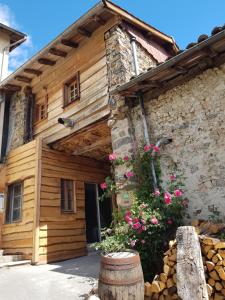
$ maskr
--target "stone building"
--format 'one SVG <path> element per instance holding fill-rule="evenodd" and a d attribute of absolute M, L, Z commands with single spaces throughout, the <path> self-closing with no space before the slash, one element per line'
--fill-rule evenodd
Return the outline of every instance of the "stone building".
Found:
<path fill-rule="evenodd" d="M 143 120 L 139 98 L 143 96 L 144 108 L 144 116 L 147 122 L 149 134 L 153 143 L 163 137 L 172 139 L 172 143 L 161 147 L 161 167 L 165 179 L 170 171 L 170 166 L 175 166 L 184 171 L 187 198 L 189 199 L 188 219 L 199 218 L 207 218 L 220 212 L 220 219 L 225 217 L 225 112 L 225 32 L 224 27 L 216 27 L 212 32 L 212 36 L 203 35 L 199 37 L 198 42 L 189 44 L 187 49 L 159 64 L 155 67 L 151 67 L 147 72 L 143 72 L 134 78 L 129 82 L 119 87 L 110 94 L 117 100 L 120 106 L 112 110 L 112 144 L 114 152 L 124 155 L 128 151 L 132 151 L 133 142 L 144 139 Z M 117 121 L 116 113 L 121 116 L 122 111 L 127 112 Z"/>

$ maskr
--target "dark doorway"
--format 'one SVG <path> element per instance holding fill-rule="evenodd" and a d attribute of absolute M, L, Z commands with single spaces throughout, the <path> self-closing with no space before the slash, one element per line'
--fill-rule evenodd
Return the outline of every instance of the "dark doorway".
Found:
<path fill-rule="evenodd" d="M 87 183 L 85 185 L 85 204 L 86 226 L 86 233 L 87 243 L 91 243 L 98 242 L 101 240 L 101 229 L 107 227 L 111 224 L 112 218 L 112 212 L 111 199 L 106 199 L 103 201 L 99 202 L 98 198 L 101 193 L 102 193 L 100 188 L 99 188 L 97 184 Z"/>

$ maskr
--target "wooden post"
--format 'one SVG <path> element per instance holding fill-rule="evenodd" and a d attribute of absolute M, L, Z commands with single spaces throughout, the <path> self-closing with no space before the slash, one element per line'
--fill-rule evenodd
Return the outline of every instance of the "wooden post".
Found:
<path fill-rule="evenodd" d="M 35 172 L 35 184 L 34 213 L 34 217 L 33 238 L 33 249 L 32 260 L 32 264 L 37 264 L 39 261 L 39 240 L 40 220 L 40 199 L 41 179 L 41 166 L 42 146 L 42 140 L 41 138 L 37 138 L 36 143 L 36 151 Z"/>
<path fill-rule="evenodd" d="M 177 242 L 177 284 L 178 296 L 183 300 L 209 300 L 208 296 L 203 264 L 202 259 L 201 251 L 198 237 L 193 226 L 184 226 L 178 228 L 176 236 Z"/>

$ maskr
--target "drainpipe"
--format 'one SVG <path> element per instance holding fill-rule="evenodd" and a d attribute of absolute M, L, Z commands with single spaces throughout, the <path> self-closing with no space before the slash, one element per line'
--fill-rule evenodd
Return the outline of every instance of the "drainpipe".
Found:
<path fill-rule="evenodd" d="M 141 92 L 138 97 L 140 106 L 141 116 L 143 125 L 144 135 L 145 140 L 147 144 L 150 144 L 150 135 L 149 135 L 147 123 L 145 111 L 143 98 L 143 94 Z M 131 38 L 131 43 L 133 58 L 135 73 L 137 77 L 139 74 L 139 68 L 137 56 L 136 42 L 136 38 L 134 37 Z M 153 188 L 156 189 L 157 189 L 157 178 L 154 163 L 152 159 L 150 166 L 153 180 Z"/>
<path fill-rule="evenodd" d="M 27 40 L 27 37 L 25 37 L 11 44 L 10 46 L 6 46 L 3 50 L 2 62 L 1 66 L 0 79 L 0 83 L 2 80 L 3 71 L 5 56 L 5 52 L 8 51 L 9 51 L 10 47 L 13 47 L 17 45 L 18 44 L 20 44 Z"/>

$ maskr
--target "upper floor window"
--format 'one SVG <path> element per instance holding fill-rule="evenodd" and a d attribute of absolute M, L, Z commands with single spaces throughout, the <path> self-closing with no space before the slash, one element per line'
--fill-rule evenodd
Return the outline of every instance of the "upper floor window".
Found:
<path fill-rule="evenodd" d="M 77 72 L 76 75 L 67 82 L 65 83 L 64 88 L 64 107 L 77 100 L 80 98 L 80 85 L 79 72 Z"/>
<path fill-rule="evenodd" d="M 5 217 L 6 223 L 11 223 L 15 222 L 20 221 L 21 217 L 22 205 L 22 197 L 23 189 L 21 181 L 20 183 L 18 183 L 12 184 L 8 186 L 8 191 L 6 207 L 6 215 Z"/>
<path fill-rule="evenodd" d="M 64 212 L 74 212 L 76 211 L 75 194 L 75 182 L 72 180 L 65 179 L 61 179 L 61 211 Z"/>
<path fill-rule="evenodd" d="M 42 101 L 37 101 L 35 104 L 35 111 L 34 122 L 36 123 L 43 120 L 47 119 L 48 115 L 48 94 L 46 94 L 44 98 L 44 99 L 40 100 Z"/>

